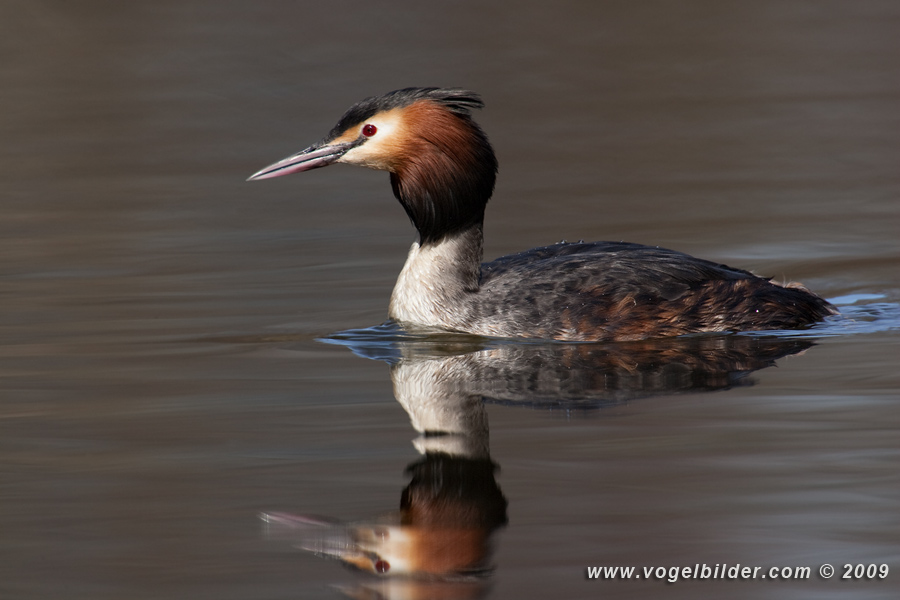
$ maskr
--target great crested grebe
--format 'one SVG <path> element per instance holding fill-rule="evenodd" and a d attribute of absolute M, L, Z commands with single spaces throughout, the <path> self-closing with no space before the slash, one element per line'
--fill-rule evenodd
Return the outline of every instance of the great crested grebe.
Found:
<path fill-rule="evenodd" d="M 779 285 L 753 274 L 671 250 L 625 242 L 559 243 L 522 252 L 482 264 L 484 210 L 494 188 L 498 164 L 486 135 L 471 117 L 471 110 L 484 106 L 478 94 L 460 89 L 408 88 L 365 99 L 351 107 L 322 141 L 257 172 L 249 180 L 265 179 L 342 163 L 389 171 L 392 189 L 420 235 L 411 248 L 390 299 L 389 318 L 402 324 L 494 337 L 549 339 L 571 341 L 631 340 L 705 332 L 722 332 L 800 328 L 837 313 L 834 307 L 798 284 Z"/>

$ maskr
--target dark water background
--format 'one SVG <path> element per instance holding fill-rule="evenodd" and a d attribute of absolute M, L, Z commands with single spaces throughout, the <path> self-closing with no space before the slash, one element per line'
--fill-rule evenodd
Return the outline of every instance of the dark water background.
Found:
<path fill-rule="evenodd" d="M 845 304 L 846 320 L 827 329 L 815 345 L 724 390 L 638 398 L 599 410 L 537 410 L 508 403 L 488 404 L 491 455 L 508 508 L 509 525 L 497 533 L 493 575 L 481 585 L 440 590 L 448 597 L 895 598 L 900 585 L 900 164 L 900 7 L 894 2 L 451 2 L 6 2 L 0 11 L 0 598 L 338 598 L 341 586 L 371 585 L 387 595 L 399 595 L 330 561 L 266 539 L 256 514 L 270 510 L 362 520 L 397 508 L 407 465 L 419 459 L 409 417 L 395 399 L 387 365 L 316 340 L 340 330 L 379 324 L 413 233 L 383 174 L 340 167 L 259 183 L 243 182 L 254 171 L 319 139 L 356 99 L 411 85 L 462 86 L 480 91 L 488 107 L 477 116 L 496 146 L 502 170 L 486 223 L 486 258 L 564 239 L 618 239 L 670 247 L 805 285 Z M 590 565 L 683 566 L 701 563 L 813 567 L 809 581 L 592 581 L 584 575 Z M 890 564 L 887 580 L 840 581 L 845 564 Z M 837 566 L 838 576 L 824 581 L 814 573 L 823 562 Z"/>

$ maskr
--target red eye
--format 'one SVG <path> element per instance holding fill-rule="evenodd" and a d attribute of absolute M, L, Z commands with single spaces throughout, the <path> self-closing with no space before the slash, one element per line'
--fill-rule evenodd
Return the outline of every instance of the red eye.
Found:
<path fill-rule="evenodd" d="M 383 574 L 390 570 L 390 566 L 388 562 L 383 560 L 377 560 L 374 564 L 374 568 L 376 572 Z"/>
<path fill-rule="evenodd" d="M 367 137 L 374 136 L 377 131 L 377 127 L 371 124 L 366 124 L 362 129 L 362 134 Z"/>

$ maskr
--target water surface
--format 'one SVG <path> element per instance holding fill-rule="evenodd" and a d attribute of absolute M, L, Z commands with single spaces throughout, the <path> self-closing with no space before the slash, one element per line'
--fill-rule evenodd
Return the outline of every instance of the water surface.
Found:
<path fill-rule="evenodd" d="M 900 274 L 900 44 L 897 7 L 888 2 L 639 3 L 482 5 L 236 2 L 7 3 L 2 11 L 0 153 L 0 596 L 12 598 L 339 598 L 368 585 L 387 595 L 422 592 L 458 597 L 578 597 L 890 598 L 900 575 L 900 404 L 898 316 Z M 477 342 L 354 340 L 332 334 L 379 324 L 413 233 L 383 174 L 339 167 L 253 184 L 243 182 L 254 171 L 321 138 L 351 102 L 408 85 L 459 85 L 480 91 L 488 106 L 478 117 L 495 144 L 502 169 L 486 221 L 487 258 L 564 239 L 625 240 L 669 247 L 807 286 L 843 303 L 844 319 L 797 338 L 719 343 L 717 348 L 603 348 L 560 357 L 560 349 L 510 348 Z M 417 466 L 434 450 L 413 426 L 425 417 L 397 391 L 398 362 L 427 370 L 440 361 L 477 361 L 481 378 L 461 378 L 451 389 L 488 398 L 453 414 L 470 427 L 452 451 L 495 463 L 491 476 L 506 503 L 503 518 L 482 526 L 487 575 L 445 584 L 369 579 L 266 533 L 258 513 L 275 512 L 371 523 L 396 510 Z M 737 565 L 812 567 L 808 581 L 596 581 L 585 577 L 589 566 Z M 843 564 L 889 564 L 888 579 L 840 581 Z M 825 562 L 837 567 L 838 576 L 824 581 L 815 572 Z M 695 357 L 730 360 L 709 372 Z M 734 343 L 752 356 L 735 362 Z"/>

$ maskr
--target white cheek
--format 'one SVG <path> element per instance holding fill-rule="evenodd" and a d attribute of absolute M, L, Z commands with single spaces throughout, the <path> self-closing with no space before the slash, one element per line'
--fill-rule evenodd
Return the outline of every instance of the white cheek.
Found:
<path fill-rule="evenodd" d="M 339 158 L 336 162 L 377 169 L 386 169 L 383 154 L 380 150 L 377 143 L 373 143 L 374 139 L 368 139 L 365 143 L 352 149 Z"/>
<path fill-rule="evenodd" d="M 339 158 L 336 162 L 383 170 L 390 170 L 389 165 L 393 157 L 392 142 L 398 135 L 401 115 L 393 113 L 383 113 L 368 120 L 363 124 L 370 124 L 375 126 L 377 131 L 361 145 L 352 149 Z"/>

